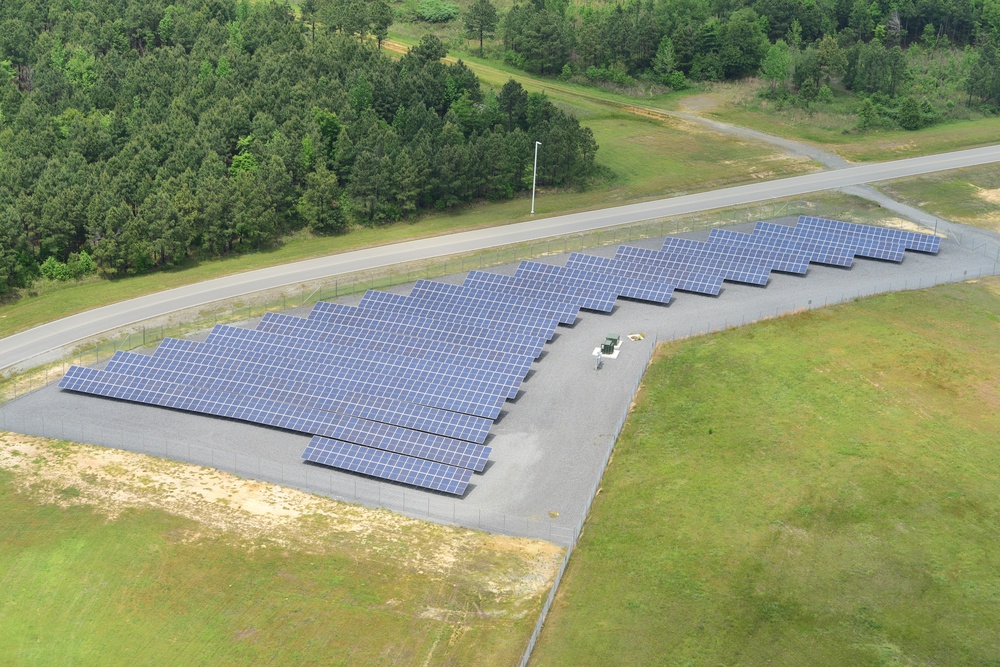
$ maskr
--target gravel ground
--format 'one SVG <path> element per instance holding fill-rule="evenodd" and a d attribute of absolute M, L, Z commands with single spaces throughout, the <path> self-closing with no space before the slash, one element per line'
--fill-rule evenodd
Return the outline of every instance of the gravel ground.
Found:
<path fill-rule="evenodd" d="M 0 428 L 138 451 L 199 463 L 367 505 L 376 505 L 433 520 L 568 543 L 580 522 L 655 341 L 695 335 L 800 309 L 820 307 L 873 293 L 922 287 L 996 273 L 996 250 L 975 249 L 946 238 L 937 257 L 908 252 L 903 264 L 858 259 L 850 270 L 812 265 L 807 276 L 774 274 L 767 288 L 727 283 L 718 298 L 677 292 L 669 307 L 619 299 L 613 314 L 582 312 L 575 325 L 561 328 L 533 367 L 516 400 L 508 402 L 486 443 L 494 448 L 490 464 L 461 499 L 386 483 L 299 462 L 308 437 L 239 422 L 69 393 L 50 386 L 0 407 Z M 625 340 L 616 359 L 607 359 L 597 372 L 591 355 L 595 346 L 609 333 L 646 335 L 645 341 Z M 635 244 L 658 249 L 663 239 L 652 239 Z M 593 249 L 593 254 L 614 255 L 615 246 Z M 562 264 L 563 256 L 552 256 L 543 261 Z M 464 274 L 442 279 L 460 284 Z M 407 294 L 409 284 L 390 290 Z M 511 274 L 514 266 L 493 269 Z M 707 231 L 688 235 L 705 239 Z M 731 228 L 747 232 L 748 225 Z M 356 303 L 360 295 L 342 302 Z"/>

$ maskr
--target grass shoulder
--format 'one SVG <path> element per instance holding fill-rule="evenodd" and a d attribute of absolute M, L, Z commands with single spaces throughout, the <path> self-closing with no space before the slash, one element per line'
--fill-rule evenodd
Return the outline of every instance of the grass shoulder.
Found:
<path fill-rule="evenodd" d="M 941 218 L 1000 232 L 1000 165 L 986 165 L 976 167 L 880 183 L 879 188 L 899 200 L 927 211 Z"/>
<path fill-rule="evenodd" d="M 648 371 L 537 649 L 536 664 L 992 664 L 1000 660 L 1000 574 L 997 554 L 1000 464 L 996 454 L 1000 342 L 994 334 L 1000 315 L 1000 283 L 992 280 L 876 297 L 663 346 Z"/>

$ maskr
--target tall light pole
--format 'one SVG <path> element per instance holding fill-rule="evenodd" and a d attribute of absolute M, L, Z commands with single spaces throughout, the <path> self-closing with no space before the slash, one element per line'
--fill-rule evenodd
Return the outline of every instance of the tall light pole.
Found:
<path fill-rule="evenodd" d="M 535 211 L 535 193 L 537 173 L 537 166 L 538 148 L 541 144 L 538 140 L 535 143 L 534 163 L 533 174 L 532 199 L 531 211 L 531 215 L 534 215 Z"/>

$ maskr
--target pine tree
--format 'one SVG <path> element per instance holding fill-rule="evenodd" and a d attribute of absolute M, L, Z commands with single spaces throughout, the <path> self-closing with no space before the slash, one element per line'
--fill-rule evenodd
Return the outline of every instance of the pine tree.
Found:
<path fill-rule="evenodd" d="M 489 0 L 475 0 L 469 8 L 464 17 L 466 35 L 470 38 L 478 38 L 480 45 L 480 56 L 484 55 L 484 36 L 493 36 L 498 25 L 499 20 L 496 8 Z"/>

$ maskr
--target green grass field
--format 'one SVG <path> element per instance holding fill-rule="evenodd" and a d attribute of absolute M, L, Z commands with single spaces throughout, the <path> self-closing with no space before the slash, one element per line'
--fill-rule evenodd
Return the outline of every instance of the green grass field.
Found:
<path fill-rule="evenodd" d="M 4 591 L 0 608 L 0 662 L 6 665 L 512 665 L 521 655 L 562 550 L 552 545 L 449 528 L 234 478 L 217 472 L 127 453 L 0 434 L 0 513 L 3 517 L 3 538 L 0 542 L 0 582 Z"/>
<path fill-rule="evenodd" d="M 650 368 L 544 630 L 533 665 L 1000 665 L 1000 415 L 1000 282 L 994 280 L 877 297 L 662 346 Z"/>
<path fill-rule="evenodd" d="M 895 198 L 946 219 L 1000 232 L 1000 165 L 987 165 L 978 167 L 880 183 L 878 187 Z"/>

